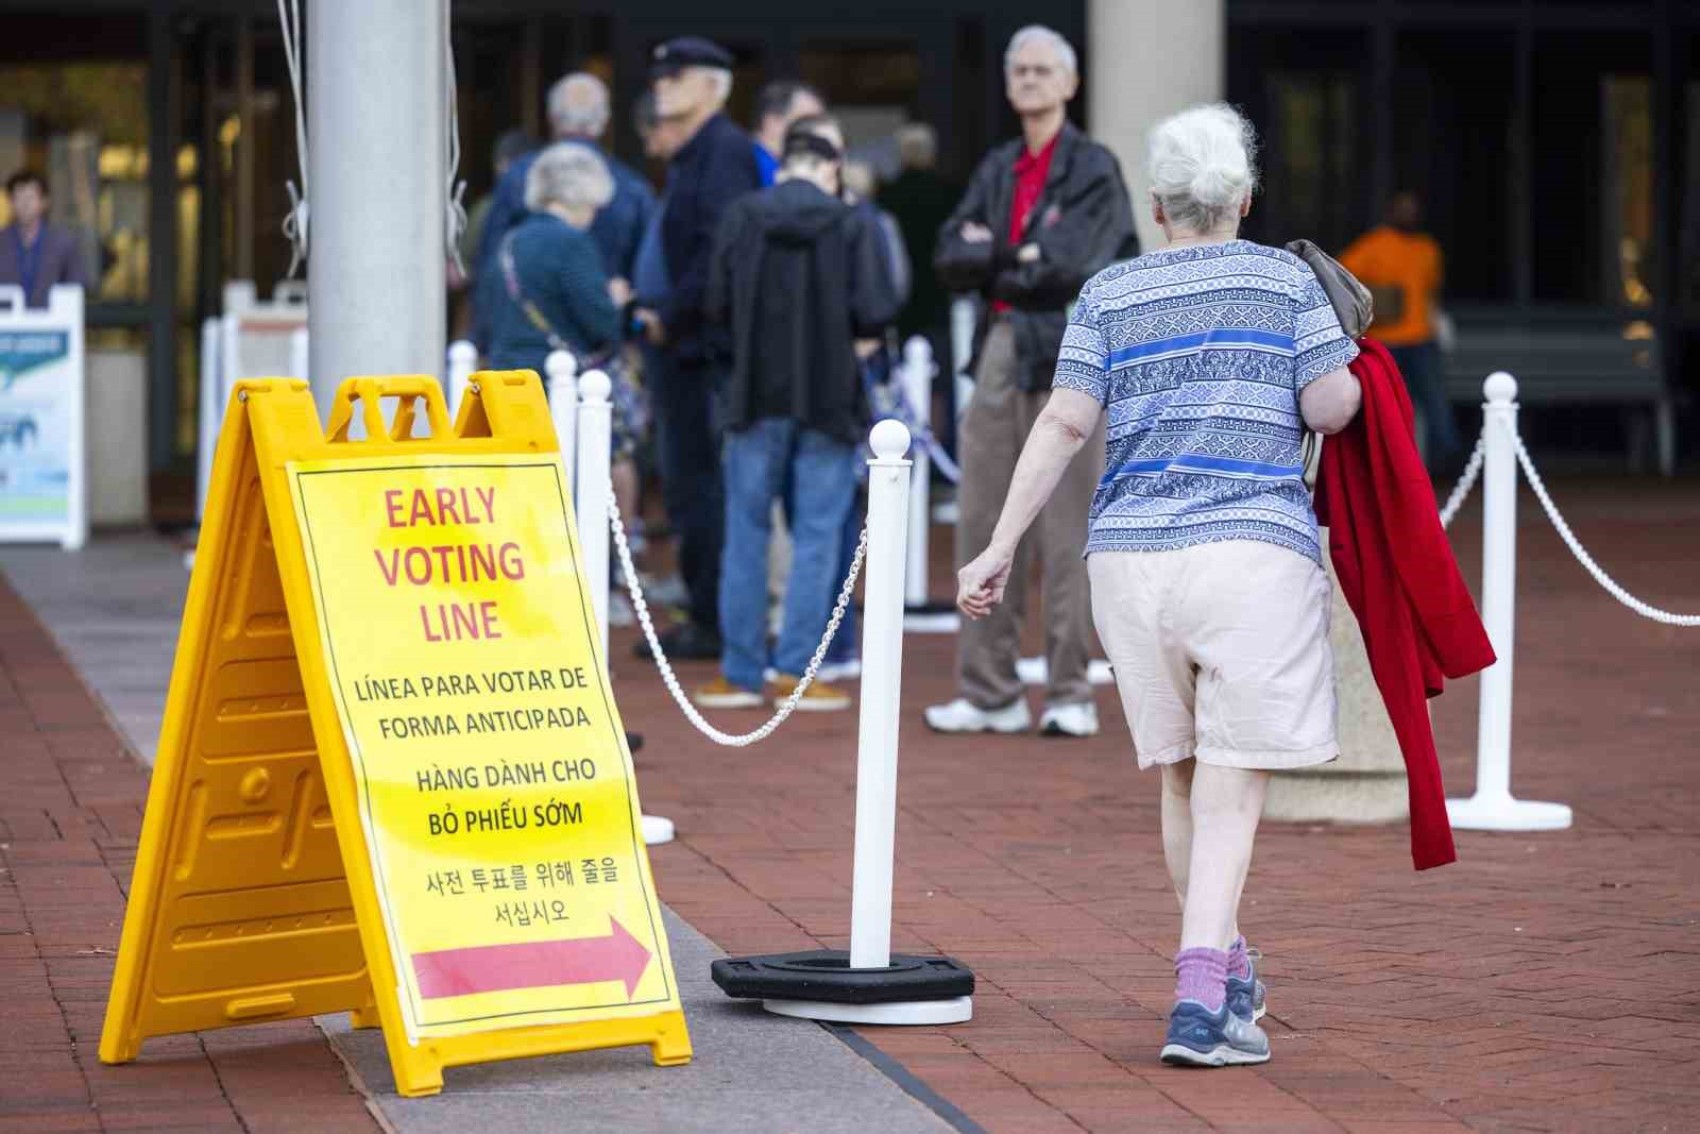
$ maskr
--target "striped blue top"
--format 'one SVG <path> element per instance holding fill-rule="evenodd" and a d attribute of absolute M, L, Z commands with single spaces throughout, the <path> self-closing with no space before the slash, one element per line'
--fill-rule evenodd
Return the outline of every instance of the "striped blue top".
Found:
<path fill-rule="evenodd" d="M 1358 348 L 1345 334 L 1315 274 L 1301 259 L 1281 249 L 1240 241 L 1165 249 L 1107 267 L 1084 286 L 1059 351 L 1054 386 L 1088 393 L 1106 407 L 1107 467 L 1092 504 L 1087 552 L 1168 550 L 1224 540 L 1256 540 L 1276 544 L 1321 561 L 1315 517 L 1302 479 L 1299 392 L 1313 380 L 1354 360 Z"/>

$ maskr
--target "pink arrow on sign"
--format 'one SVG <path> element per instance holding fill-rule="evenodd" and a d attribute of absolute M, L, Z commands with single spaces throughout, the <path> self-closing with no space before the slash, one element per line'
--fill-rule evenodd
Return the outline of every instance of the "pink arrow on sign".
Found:
<path fill-rule="evenodd" d="M 588 984 L 616 981 L 623 983 L 629 1000 L 652 960 L 652 952 L 615 919 L 610 916 L 610 933 L 606 936 L 459 948 L 414 954 L 412 960 L 422 999 L 435 999 L 522 988 Z"/>

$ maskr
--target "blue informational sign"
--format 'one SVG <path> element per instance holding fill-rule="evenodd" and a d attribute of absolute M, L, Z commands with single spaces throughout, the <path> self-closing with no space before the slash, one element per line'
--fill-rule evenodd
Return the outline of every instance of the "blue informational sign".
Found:
<path fill-rule="evenodd" d="M 84 475 L 84 374 L 81 288 L 54 287 L 48 309 L 24 309 L 20 302 L 0 303 L 0 541 L 57 541 L 68 547 L 80 547 L 86 536 L 86 479 Z"/>

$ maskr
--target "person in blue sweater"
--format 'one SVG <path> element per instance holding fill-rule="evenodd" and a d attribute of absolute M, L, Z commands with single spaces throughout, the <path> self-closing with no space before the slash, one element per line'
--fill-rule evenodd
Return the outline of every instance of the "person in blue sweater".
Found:
<path fill-rule="evenodd" d="M 524 203 L 530 212 L 521 223 L 500 238 L 480 285 L 485 308 L 490 314 L 489 363 L 493 369 L 531 369 L 543 374 L 546 355 L 555 348 L 570 351 L 582 368 L 617 345 L 621 328 L 621 309 L 630 295 L 625 281 L 609 280 L 590 230 L 597 215 L 614 195 L 614 181 L 601 155 L 581 143 L 560 142 L 539 153 L 527 172 Z"/>
<path fill-rule="evenodd" d="M 613 194 L 598 212 L 588 231 L 599 253 L 603 270 L 609 278 L 631 282 L 638 250 L 655 208 L 655 195 L 644 177 L 599 148 L 611 116 L 608 87 L 595 75 L 579 72 L 566 75 L 550 89 L 547 100 L 550 127 L 556 142 L 572 141 L 592 149 L 601 157 L 612 180 Z M 496 257 L 503 236 L 526 219 L 528 177 L 537 152 L 521 157 L 506 169 L 495 186 L 471 270 L 475 291 L 474 342 L 489 351 L 491 311 L 483 299 L 490 294 L 482 283 L 498 273 Z"/>

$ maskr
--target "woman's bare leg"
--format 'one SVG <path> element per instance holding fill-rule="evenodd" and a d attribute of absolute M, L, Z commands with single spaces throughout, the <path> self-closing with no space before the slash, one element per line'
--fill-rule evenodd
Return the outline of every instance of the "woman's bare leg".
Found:
<path fill-rule="evenodd" d="M 1254 839 L 1269 779 L 1269 772 L 1207 765 L 1195 769 L 1190 792 L 1192 845 L 1186 880 L 1181 941 L 1181 949 L 1202 948 L 1226 951 L 1236 934 L 1238 907 L 1251 860 Z"/>

